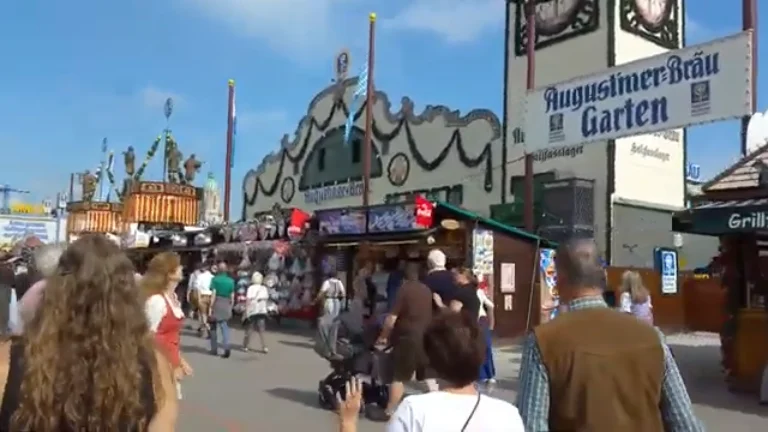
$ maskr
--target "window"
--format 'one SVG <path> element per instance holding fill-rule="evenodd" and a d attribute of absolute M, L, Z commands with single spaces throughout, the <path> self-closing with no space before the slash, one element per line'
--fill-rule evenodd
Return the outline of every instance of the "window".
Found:
<path fill-rule="evenodd" d="M 353 138 L 351 148 L 352 146 L 352 163 L 356 163 L 354 164 L 360 163 L 361 159 L 361 150 L 362 144 L 360 139 L 354 139 Z"/>
<path fill-rule="evenodd" d="M 325 159 L 326 153 L 325 148 L 320 148 L 318 152 L 318 170 L 322 172 L 325 168 Z"/>

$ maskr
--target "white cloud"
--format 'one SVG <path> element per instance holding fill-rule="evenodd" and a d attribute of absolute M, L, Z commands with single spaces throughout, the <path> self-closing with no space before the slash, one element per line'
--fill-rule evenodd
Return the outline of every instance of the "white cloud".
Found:
<path fill-rule="evenodd" d="M 490 30 L 503 28 L 505 16 L 505 2 L 500 0 L 415 0 L 390 19 L 383 20 L 383 24 L 386 28 L 433 33 L 447 42 L 457 44 L 472 42 Z"/>
<path fill-rule="evenodd" d="M 185 0 L 182 4 L 186 7 L 190 7 L 206 17 L 220 21 L 230 26 L 233 31 L 263 42 L 276 51 L 283 51 L 287 55 L 310 55 L 318 49 L 327 47 L 334 37 L 332 21 L 337 10 L 336 5 L 346 0 Z"/>
<path fill-rule="evenodd" d="M 139 100 L 144 107 L 150 110 L 162 110 L 167 99 L 170 98 L 174 101 L 174 106 L 184 102 L 184 98 L 180 95 L 171 91 L 162 89 L 152 86 L 143 87 L 138 94 Z"/>

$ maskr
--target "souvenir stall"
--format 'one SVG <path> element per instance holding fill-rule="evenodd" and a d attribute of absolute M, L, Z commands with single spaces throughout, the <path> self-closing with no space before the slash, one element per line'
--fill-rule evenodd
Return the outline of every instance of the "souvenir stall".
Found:
<path fill-rule="evenodd" d="M 235 313 L 242 313 L 245 308 L 245 295 L 254 271 L 264 274 L 264 285 L 269 288 L 271 300 L 269 307 L 272 313 L 281 318 L 289 318 L 307 320 L 314 320 L 317 315 L 314 299 L 315 276 L 311 244 L 303 241 L 309 216 L 299 210 L 278 208 L 268 214 L 257 217 L 255 220 L 209 228 L 221 235 L 223 242 L 216 244 L 214 250 L 214 260 L 227 262 L 236 271 L 238 288 L 236 296 Z"/>

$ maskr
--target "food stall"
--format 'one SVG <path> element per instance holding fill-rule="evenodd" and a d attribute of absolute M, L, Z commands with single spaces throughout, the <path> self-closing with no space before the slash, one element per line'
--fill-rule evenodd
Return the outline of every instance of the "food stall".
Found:
<path fill-rule="evenodd" d="M 728 385 L 731 390 L 753 392 L 758 390 L 762 374 L 768 360 L 768 272 L 768 186 L 768 145 L 745 157 L 702 186 L 703 196 L 689 209 L 677 213 L 673 219 L 673 231 L 720 237 L 719 255 L 713 260 L 720 274 L 723 287 L 726 291 L 725 318 L 721 332 L 722 361 Z"/>
<path fill-rule="evenodd" d="M 380 205 L 363 208 L 331 209 L 316 212 L 318 235 L 318 254 L 322 263 L 330 259 L 343 262 L 338 268 L 351 270 L 344 276 L 349 287 L 361 266 L 369 261 L 375 263 L 373 279 L 380 294 L 387 292 L 375 280 L 384 281 L 392 269 L 392 261 L 409 258 L 425 258 L 429 250 L 437 248 L 446 254 L 449 266 L 470 266 L 496 305 L 496 335 L 502 337 L 519 336 L 539 321 L 538 268 L 538 256 L 540 248 L 555 247 L 553 243 L 527 232 L 478 215 L 444 202 L 433 202 L 418 198 L 413 202 Z"/>

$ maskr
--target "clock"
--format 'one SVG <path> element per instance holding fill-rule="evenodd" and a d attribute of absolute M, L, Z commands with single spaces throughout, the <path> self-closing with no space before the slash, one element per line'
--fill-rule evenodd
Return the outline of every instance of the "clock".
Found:
<path fill-rule="evenodd" d="M 643 25 L 647 29 L 652 31 L 660 28 L 668 17 L 670 12 L 671 3 L 670 0 L 634 0 L 636 10 L 639 18 Z"/>
<path fill-rule="evenodd" d="M 539 34 L 546 36 L 556 35 L 566 29 L 578 8 L 582 2 L 581 0 L 553 0 L 542 3 L 538 3 L 535 7 L 536 25 L 536 29 Z"/>
<path fill-rule="evenodd" d="M 540 49 L 583 35 L 597 30 L 599 26 L 599 0 L 537 0 L 535 7 L 535 21 L 536 25 L 535 44 L 536 49 Z M 526 0 L 515 0 L 515 56 L 524 56 L 527 50 L 528 30 L 527 25 Z M 509 2 L 507 7 L 512 7 Z"/>
<path fill-rule="evenodd" d="M 622 30 L 637 36 L 664 48 L 673 50 L 680 48 L 681 40 L 679 25 L 679 18 L 680 14 L 678 5 L 680 0 L 620 0 L 620 26 Z"/>

